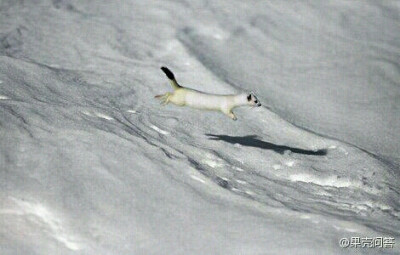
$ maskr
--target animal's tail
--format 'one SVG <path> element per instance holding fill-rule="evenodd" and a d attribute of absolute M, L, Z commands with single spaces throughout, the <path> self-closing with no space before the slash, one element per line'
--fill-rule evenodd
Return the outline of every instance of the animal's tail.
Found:
<path fill-rule="evenodd" d="M 176 90 L 182 87 L 177 83 L 177 82 L 175 78 L 173 73 L 166 67 L 162 66 L 164 67 L 161 67 L 161 69 L 166 75 L 170 81 L 171 84 L 174 90 Z"/>

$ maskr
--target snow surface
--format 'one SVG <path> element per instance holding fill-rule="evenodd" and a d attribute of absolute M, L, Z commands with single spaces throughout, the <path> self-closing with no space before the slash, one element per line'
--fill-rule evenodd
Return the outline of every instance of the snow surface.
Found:
<path fill-rule="evenodd" d="M 248 1 L 230 0 L 208 1 L 66 1 L 25 1 L 1 0 L 0 8 L 0 254 L 390 254 L 398 254 L 400 250 L 400 108 L 400 5 L 398 1 Z M 153 96 L 172 90 L 159 68 L 162 64 L 168 66 L 182 85 L 213 93 L 231 93 L 253 90 L 265 107 L 238 109 L 236 122 L 219 113 L 198 111 L 169 105 L 162 107 Z M 395 237 L 394 249 L 340 248 L 338 239 L 354 237 Z"/>

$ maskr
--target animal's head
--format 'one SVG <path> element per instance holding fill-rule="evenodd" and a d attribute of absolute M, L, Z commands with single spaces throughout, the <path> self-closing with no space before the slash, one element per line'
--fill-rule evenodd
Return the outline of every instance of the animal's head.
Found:
<path fill-rule="evenodd" d="M 257 97 L 251 92 L 252 93 L 248 93 L 247 96 L 247 100 L 249 105 L 251 106 L 255 106 L 260 107 L 261 105 L 261 104 Z"/>

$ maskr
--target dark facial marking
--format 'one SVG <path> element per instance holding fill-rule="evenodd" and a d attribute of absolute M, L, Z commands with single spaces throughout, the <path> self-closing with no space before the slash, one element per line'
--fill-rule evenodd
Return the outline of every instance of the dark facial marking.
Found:
<path fill-rule="evenodd" d="M 247 100 L 250 101 L 251 101 L 251 94 L 250 94 L 247 96 Z"/>

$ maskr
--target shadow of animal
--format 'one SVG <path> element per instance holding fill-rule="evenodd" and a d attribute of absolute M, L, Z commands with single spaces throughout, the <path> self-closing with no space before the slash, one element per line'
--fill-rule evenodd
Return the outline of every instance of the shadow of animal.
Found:
<path fill-rule="evenodd" d="M 327 154 L 327 149 L 322 149 L 314 151 L 315 150 L 310 150 L 275 144 L 258 139 L 256 135 L 239 136 L 219 135 L 210 134 L 206 134 L 210 140 L 218 140 L 227 142 L 233 144 L 239 144 L 244 146 L 253 147 L 259 148 L 267 150 L 272 150 L 280 154 L 285 154 L 283 153 L 287 150 L 298 154 L 318 156 L 323 156 Z"/>

